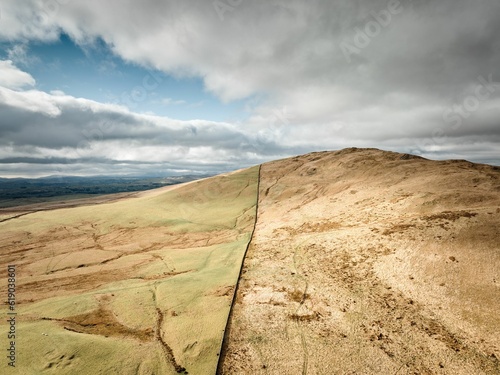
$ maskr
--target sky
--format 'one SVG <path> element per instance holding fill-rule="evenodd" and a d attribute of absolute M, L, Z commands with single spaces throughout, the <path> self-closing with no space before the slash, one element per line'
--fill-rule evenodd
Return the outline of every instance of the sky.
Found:
<path fill-rule="evenodd" d="M 500 2 L 496 0 L 247 0 L 148 0 L 144 1 L 122 0 L 1 0 L 0 5 L 0 177 L 39 177 L 53 175 L 168 175 L 224 172 L 303 153 L 352 147 L 370 147 L 419 155 L 432 159 L 462 159 L 500 166 Z"/>

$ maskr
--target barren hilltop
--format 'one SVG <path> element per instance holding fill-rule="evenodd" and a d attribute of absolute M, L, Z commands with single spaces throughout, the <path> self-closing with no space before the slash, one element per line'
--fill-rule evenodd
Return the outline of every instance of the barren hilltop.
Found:
<path fill-rule="evenodd" d="M 410 155 L 377 150 L 352 148 L 334 152 L 319 152 L 263 164 L 258 167 L 92 205 L 62 208 L 54 205 L 41 212 L 0 211 L 0 276 L 7 290 L 7 265 L 15 265 L 16 281 L 16 369 L 9 368 L 5 359 L 0 365 L 1 373 L 39 374 L 234 374 L 500 374 L 500 240 L 500 168 L 463 161 L 433 161 Z M 5 319 L 0 325 L 6 333 L 10 324 Z M 0 313 L 6 316 L 9 305 L 5 304 Z"/>
<path fill-rule="evenodd" d="M 463 161 L 432 161 L 418 157 L 373 149 L 347 149 L 337 152 L 320 152 L 264 164 L 261 170 L 257 224 L 246 259 L 231 320 L 223 368 L 225 374 L 499 374 L 500 349 L 500 168 Z"/>

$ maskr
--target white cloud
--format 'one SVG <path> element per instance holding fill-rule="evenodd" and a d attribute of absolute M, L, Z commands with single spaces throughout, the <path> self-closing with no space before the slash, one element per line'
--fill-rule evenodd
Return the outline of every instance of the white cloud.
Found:
<path fill-rule="evenodd" d="M 165 98 L 161 100 L 161 102 L 162 104 L 167 106 L 172 105 L 181 105 L 186 104 L 186 101 L 182 100 L 177 100 L 170 98 Z"/>
<path fill-rule="evenodd" d="M 12 47 L 7 51 L 8 53 L 8 59 L 12 61 L 17 64 L 21 64 L 25 65 L 29 64 L 32 58 L 28 55 L 28 49 L 26 43 L 21 43 L 23 44 L 17 44 Z"/>
<path fill-rule="evenodd" d="M 0 86 L 13 89 L 18 89 L 27 86 L 34 86 L 36 82 L 34 78 L 30 74 L 23 71 L 19 69 L 15 66 L 11 60 L 0 60 Z"/>
<path fill-rule="evenodd" d="M 478 76 L 500 80 L 500 1 L 482 0 L 477 4 L 466 0 L 402 0 L 402 12 L 393 16 L 390 23 L 347 61 L 340 46 L 343 40 L 353 41 L 358 31 L 387 7 L 387 0 L 336 0 L 244 1 L 225 14 L 222 22 L 211 1 L 153 1 L 111 0 L 66 1 L 4 0 L 0 40 L 54 40 L 63 31 L 83 46 L 100 37 L 119 56 L 129 62 L 155 68 L 177 77 L 194 76 L 202 78 L 206 89 L 225 101 L 254 97 L 261 99 L 249 105 L 248 120 L 236 124 L 183 122 L 147 115 L 135 114 L 123 108 L 111 108 L 99 103 L 81 100 L 59 93 L 0 91 L 0 101 L 14 117 L 12 108 L 30 110 L 33 117 L 15 117 L 2 128 L 16 122 L 20 130 L 4 134 L 7 139 L 19 145 L 39 145 L 47 148 L 74 147 L 82 140 L 82 129 L 93 135 L 106 123 L 115 129 L 90 143 L 105 145 L 99 157 L 113 159 L 112 149 L 118 155 L 126 154 L 136 162 L 142 157 L 163 160 L 164 151 L 177 146 L 202 164 L 207 158 L 232 163 L 235 153 L 242 163 L 307 151 L 353 146 L 367 146 L 417 152 L 438 157 L 457 154 L 461 148 L 468 158 L 480 161 L 497 150 L 500 142 L 500 86 L 492 84 L 487 98 L 470 112 L 460 108 L 478 85 Z M 460 111 L 460 126 L 455 126 L 442 115 L 449 109 Z M 34 136 L 33 122 L 55 133 L 51 137 Z M 29 77 L 9 63 L 21 76 L 17 88 L 35 84 Z M 191 105 L 178 99 L 164 98 L 164 105 Z M 467 144 L 480 144 L 486 148 L 482 151 Z"/>
<path fill-rule="evenodd" d="M 2 113 L 0 120 L 0 147 L 15 147 L 19 150 L 25 150 L 30 157 L 47 158 L 65 158 L 74 162 L 81 159 L 95 159 L 112 161 L 145 162 L 172 162 L 179 153 L 182 157 L 178 160 L 195 164 L 196 155 L 203 155 L 196 161 L 200 164 L 206 164 L 207 160 L 222 162 L 219 158 L 223 155 L 226 162 L 231 164 L 235 158 L 245 163 L 243 159 L 236 155 L 250 151 L 261 154 L 266 152 L 263 144 L 257 145 L 250 134 L 232 124 L 201 120 L 183 121 L 152 115 L 135 113 L 122 106 L 102 103 L 80 98 L 76 98 L 58 91 L 49 94 L 38 90 L 16 91 L 0 87 L 0 109 Z M 260 146 L 261 152 L 256 152 Z"/>
<path fill-rule="evenodd" d="M 54 101 L 52 96 L 40 91 L 33 90 L 21 92 L 2 87 L 0 87 L 0 103 L 12 108 L 16 108 L 25 111 L 33 112 L 47 116 L 52 117 L 59 115 L 61 112 L 56 102 Z"/>

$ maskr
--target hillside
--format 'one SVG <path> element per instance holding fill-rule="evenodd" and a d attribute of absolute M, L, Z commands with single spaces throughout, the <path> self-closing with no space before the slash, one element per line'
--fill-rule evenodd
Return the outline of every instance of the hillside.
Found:
<path fill-rule="evenodd" d="M 259 209 L 256 229 L 246 259 L 231 323 L 222 374 L 498 374 L 500 353 L 500 168 L 460 161 L 431 161 L 416 157 L 371 149 L 347 149 L 336 152 L 316 153 L 264 164 L 261 171 Z"/>
<path fill-rule="evenodd" d="M 0 179 L 0 209 L 48 202 L 69 201 L 75 200 L 83 197 L 92 198 L 108 194 L 125 193 L 131 193 L 139 191 L 149 190 L 179 183 L 192 181 L 206 176 L 184 175 L 186 176 L 164 177 L 128 177 L 124 176 L 110 177 L 95 176 L 91 177 L 63 176 L 52 176 L 34 179 L 20 178 Z"/>
<path fill-rule="evenodd" d="M 53 202 L 0 211 L 0 278 L 7 291 L 7 265 L 16 265 L 16 369 L 8 368 L 6 360 L 0 362 L 0 374 L 166 374 L 187 373 L 197 375 L 236 374 L 498 374 L 500 353 L 500 168 L 463 161 L 435 161 L 386 151 L 353 148 L 334 152 L 320 152 L 277 161 L 224 175 L 139 193 L 63 203 Z M 8 319 L 1 319 L 0 330 L 8 332 Z M 3 304 L 0 313 L 6 318 L 9 305 Z"/>
<path fill-rule="evenodd" d="M 29 213 L 12 218 L 12 214 L 0 216 L 0 257 L 2 286 L 7 290 L 7 265 L 15 265 L 16 283 L 15 368 L 9 368 L 5 357 L 0 364 L 0 373 L 25 375 L 56 374 L 169 374 L 184 373 L 199 374 L 215 372 L 224 328 L 227 320 L 233 288 L 237 280 L 242 259 L 254 225 L 258 167 L 230 174 L 136 194 L 131 198 L 84 206 L 58 209 Z M 8 319 L 2 319 L 0 326 L 2 332 L 8 332 Z M 0 314 L 7 318 L 7 306 L 3 305 Z"/>

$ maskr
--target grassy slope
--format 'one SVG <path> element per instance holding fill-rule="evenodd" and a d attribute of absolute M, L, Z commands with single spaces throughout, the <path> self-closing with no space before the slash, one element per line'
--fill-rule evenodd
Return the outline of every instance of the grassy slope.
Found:
<path fill-rule="evenodd" d="M 244 250 L 254 223 L 258 167 L 232 174 L 194 182 L 161 194 L 146 194 L 141 197 L 108 204 L 57 210 L 26 215 L 0 224 L 0 276 L 5 289 L 7 264 L 17 264 L 18 333 L 16 374 L 173 374 L 175 364 L 194 374 L 214 373 L 222 333 L 227 317 L 233 287 L 236 281 Z M 1 360 L 0 372 L 4 373 L 7 361 Z M 2 319 L 1 330 L 5 332 L 7 323 Z M 5 305 L 0 313 L 5 316 Z"/>

